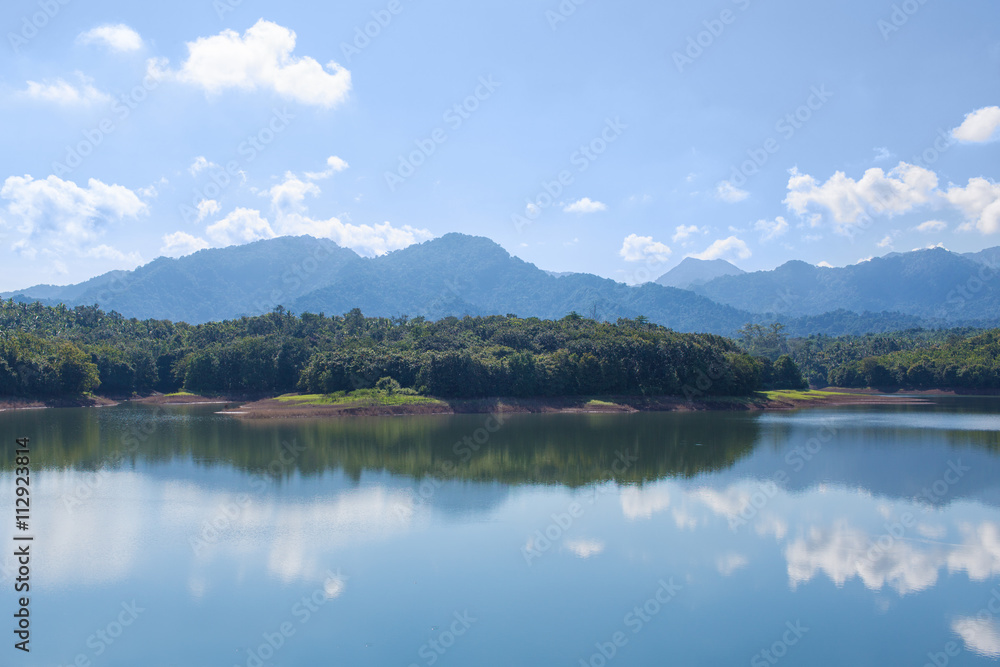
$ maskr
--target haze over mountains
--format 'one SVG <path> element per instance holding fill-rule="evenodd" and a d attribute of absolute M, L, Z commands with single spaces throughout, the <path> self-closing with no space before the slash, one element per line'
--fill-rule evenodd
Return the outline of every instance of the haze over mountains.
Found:
<path fill-rule="evenodd" d="M 767 322 L 779 317 L 793 333 L 856 333 L 922 326 L 991 325 L 1000 321 L 994 264 L 1000 257 L 1000 247 L 971 255 L 959 255 L 940 249 L 892 255 L 836 270 L 792 261 L 772 271 L 745 273 L 727 262 L 688 259 L 654 283 L 634 287 L 589 274 L 553 275 L 513 256 L 487 238 L 451 234 L 376 258 L 364 258 L 323 238 L 285 237 L 221 249 L 207 249 L 179 259 L 160 258 L 133 271 L 116 271 L 67 287 L 39 286 L 1 295 L 6 298 L 72 306 L 96 304 L 129 317 L 166 319 L 199 323 L 265 313 L 280 305 L 294 312 L 341 314 L 358 307 L 367 316 L 439 318 L 449 316 L 508 314 L 558 319 L 573 311 L 588 317 L 610 320 L 640 317 L 678 330 L 731 334 L 749 321 Z"/>

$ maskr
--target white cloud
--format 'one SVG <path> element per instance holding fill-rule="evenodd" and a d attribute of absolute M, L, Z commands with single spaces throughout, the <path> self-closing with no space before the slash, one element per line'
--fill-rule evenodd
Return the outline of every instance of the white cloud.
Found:
<path fill-rule="evenodd" d="M 82 45 L 99 44 L 117 52 L 129 52 L 139 50 L 143 45 L 142 39 L 136 31 L 124 24 L 109 24 L 96 27 L 86 32 L 80 34 L 77 38 L 77 43 Z"/>
<path fill-rule="evenodd" d="M 188 169 L 189 173 L 193 176 L 197 176 L 201 172 L 209 168 L 218 167 L 215 163 L 210 161 L 205 156 L 197 156 Z"/>
<path fill-rule="evenodd" d="M 834 268 L 834 266 L 828 262 L 826 261 L 821 261 L 816 265 L 817 267 L 828 268 Z"/>
<path fill-rule="evenodd" d="M 272 206 L 275 211 L 286 212 L 304 212 L 303 201 L 307 195 L 318 196 L 321 192 L 320 188 L 313 183 L 303 181 L 288 171 L 283 182 L 270 188 L 266 193 L 271 199 Z"/>
<path fill-rule="evenodd" d="M 704 233 L 698 226 L 694 225 L 687 226 L 681 225 L 675 228 L 675 233 L 672 239 L 675 242 L 681 242 L 686 240 L 697 234 Z"/>
<path fill-rule="evenodd" d="M 126 268 L 131 269 L 142 264 L 142 256 L 137 252 L 132 252 L 127 254 L 109 245 L 103 244 L 81 251 L 81 256 L 91 258 L 109 260 L 124 265 Z"/>
<path fill-rule="evenodd" d="M 598 201 L 593 201 L 586 197 L 566 206 L 563 210 L 563 212 L 585 214 L 606 211 L 607 207 L 605 204 Z"/>
<path fill-rule="evenodd" d="M 564 541 L 564 546 L 580 558 L 585 559 L 598 555 L 605 550 L 605 543 L 597 540 L 577 539 Z"/>
<path fill-rule="evenodd" d="M 49 243 L 79 251 L 81 246 L 96 239 L 102 233 L 109 222 L 137 217 L 148 212 L 147 205 L 131 190 L 119 185 L 109 185 L 92 178 L 84 188 L 70 181 L 63 180 L 53 175 L 40 181 L 26 174 L 22 177 L 12 176 L 6 179 L 0 193 L 0 198 L 8 200 L 7 210 L 8 218 L 16 222 L 18 231 L 32 239 L 44 236 Z"/>
<path fill-rule="evenodd" d="M 163 255 L 171 257 L 179 257 L 191 254 L 200 250 L 210 247 L 209 243 L 203 239 L 178 230 L 178 232 L 162 236 L 163 245 L 160 250 Z"/>
<path fill-rule="evenodd" d="M 993 233 L 1000 232 L 1000 184 L 990 182 L 984 178 L 971 178 L 966 188 L 953 186 L 948 189 L 945 196 L 950 203 L 958 208 L 965 214 L 971 225 L 983 233 Z"/>
<path fill-rule="evenodd" d="M 705 260 L 712 260 L 721 258 L 732 253 L 741 259 L 747 259 L 751 257 L 752 253 L 746 243 L 733 235 L 725 239 L 716 240 L 704 252 L 690 255 L 693 258 Z"/>
<path fill-rule="evenodd" d="M 729 576 L 738 570 L 748 565 L 749 561 L 746 556 L 734 553 L 718 558 L 716 564 L 718 571 L 724 576 Z"/>
<path fill-rule="evenodd" d="M 197 221 L 200 222 L 209 216 L 218 213 L 221 209 L 219 202 L 214 200 L 202 200 L 197 206 L 198 214 Z"/>
<path fill-rule="evenodd" d="M 344 171 L 349 167 L 348 163 L 339 157 L 335 156 L 330 156 L 326 162 L 328 168 L 321 172 L 306 172 L 305 175 L 308 180 L 320 180 L 328 178 L 334 174 Z"/>
<path fill-rule="evenodd" d="M 874 150 L 875 153 L 874 160 L 875 162 L 888 160 L 892 158 L 892 153 L 885 147 L 875 147 Z"/>
<path fill-rule="evenodd" d="M 206 233 L 213 242 L 220 246 L 248 243 L 264 239 L 274 238 L 276 235 L 267 220 L 261 216 L 259 211 L 243 208 L 237 208 L 224 218 L 210 226 L 206 229 Z"/>
<path fill-rule="evenodd" d="M 356 225 L 343 222 L 336 218 L 316 220 L 298 213 L 279 216 L 275 226 L 282 235 L 309 235 L 333 240 L 340 246 L 349 248 L 364 256 L 379 256 L 433 238 L 433 234 L 428 230 L 415 228 L 408 225 L 397 227 L 388 222 L 374 225 Z"/>
<path fill-rule="evenodd" d="M 877 243 L 878 248 L 891 248 L 893 244 L 893 239 L 892 235 L 886 235 L 882 240 Z"/>
<path fill-rule="evenodd" d="M 754 225 L 754 230 L 762 232 L 762 241 L 768 241 L 783 235 L 789 230 L 789 224 L 783 217 L 779 216 L 772 221 L 766 220 L 758 220 Z"/>
<path fill-rule="evenodd" d="M 900 162 L 898 166 L 887 173 L 880 168 L 868 169 L 860 180 L 856 181 L 841 172 L 837 172 L 821 186 L 816 179 L 793 168 L 787 185 L 788 194 L 784 202 L 790 210 L 805 217 L 814 206 L 823 209 L 832 215 L 838 231 L 842 233 L 849 233 L 853 227 L 862 223 L 871 215 L 885 215 L 889 217 L 908 212 L 919 206 L 931 203 L 939 193 L 937 189 L 938 179 L 935 173 L 922 167 Z"/>
<path fill-rule="evenodd" d="M 90 79 L 78 73 L 79 85 L 74 85 L 61 78 L 40 83 L 28 80 L 26 90 L 19 91 L 18 96 L 35 101 L 46 102 L 68 107 L 86 106 L 110 102 L 110 96 L 96 89 L 92 84 Z"/>
<path fill-rule="evenodd" d="M 968 650 L 979 655 L 994 658 L 1000 655 L 1000 624 L 993 620 L 968 617 L 959 617 L 952 624 L 952 631 L 962 638 Z"/>
<path fill-rule="evenodd" d="M 628 262 L 652 261 L 659 262 L 665 262 L 672 253 L 671 249 L 663 243 L 654 241 L 652 237 L 640 237 L 634 233 L 625 238 L 619 255 Z"/>
<path fill-rule="evenodd" d="M 951 132 L 954 138 L 964 142 L 975 143 L 984 143 L 997 138 L 1000 125 L 1000 107 L 992 106 L 979 109 L 967 115 L 963 123 Z"/>
<path fill-rule="evenodd" d="M 670 507 L 671 497 L 669 490 L 665 485 L 652 485 L 644 487 L 625 487 L 620 490 L 620 501 L 623 514 L 628 520 L 633 521 L 640 519 L 649 519 L 656 513 L 664 511 Z"/>
<path fill-rule="evenodd" d="M 948 227 L 947 223 L 940 221 L 932 220 L 919 224 L 915 229 L 920 232 L 925 233 L 940 232 L 946 230 Z"/>
<path fill-rule="evenodd" d="M 728 181 L 723 181 L 717 186 L 715 195 L 717 199 L 727 203 L 737 203 L 743 201 L 749 197 L 749 192 L 737 188 Z"/>
<path fill-rule="evenodd" d="M 351 89 L 351 73 L 335 62 L 328 62 L 325 68 L 312 57 L 296 57 L 292 55 L 296 44 L 296 35 L 292 30 L 262 19 L 240 36 L 236 31 L 226 30 L 215 36 L 201 38 L 187 44 L 189 56 L 176 74 L 178 80 L 200 87 L 208 93 L 215 94 L 230 89 L 253 91 L 260 89 L 269 90 L 281 97 L 309 105 L 332 108 L 344 102 Z M 161 61 L 150 65 L 159 70 L 165 67 Z"/>

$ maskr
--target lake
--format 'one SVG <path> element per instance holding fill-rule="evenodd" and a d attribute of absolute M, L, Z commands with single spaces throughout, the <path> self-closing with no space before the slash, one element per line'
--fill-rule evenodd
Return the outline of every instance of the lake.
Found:
<path fill-rule="evenodd" d="M 0 413 L 0 433 L 7 440 L 0 477 L 3 610 L 8 626 L 0 664 L 141 666 L 450 665 L 979 665 L 1000 659 L 1000 399 L 943 397 L 925 405 L 843 407 L 769 413 L 740 412 L 419 417 L 300 421 L 247 421 L 217 413 L 223 406 L 155 407 L 137 406 Z M 14 536 L 31 534 L 31 654 L 14 651 Z M 31 437 L 31 529 L 19 532 L 14 525 L 14 438 Z"/>

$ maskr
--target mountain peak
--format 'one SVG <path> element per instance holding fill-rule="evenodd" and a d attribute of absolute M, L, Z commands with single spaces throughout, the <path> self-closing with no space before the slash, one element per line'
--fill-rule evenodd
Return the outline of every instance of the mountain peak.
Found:
<path fill-rule="evenodd" d="M 734 265 L 722 259 L 704 260 L 691 257 L 686 257 L 675 267 L 659 278 L 655 282 L 663 286 L 687 289 L 693 286 L 702 284 L 719 277 L 744 274 L 745 272 Z"/>

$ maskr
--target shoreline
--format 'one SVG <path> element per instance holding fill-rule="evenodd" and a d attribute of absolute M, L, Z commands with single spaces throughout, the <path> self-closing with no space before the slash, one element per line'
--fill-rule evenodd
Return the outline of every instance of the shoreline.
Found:
<path fill-rule="evenodd" d="M 781 411 L 812 407 L 825 407 L 843 405 L 884 405 L 925 404 L 930 402 L 926 397 L 892 396 L 877 393 L 812 391 L 808 392 L 771 392 L 749 397 L 723 397 L 690 401 L 682 397 L 670 396 L 647 397 L 637 396 L 564 397 L 524 399 L 504 398 L 440 400 L 413 405 L 386 405 L 362 401 L 337 404 L 317 404 L 306 401 L 296 401 L 294 395 L 258 400 L 243 404 L 228 414 L 248 419 L 290 419 L 469 414 L 630 414 L 642 412 L 764 411 Z"/>
<path fill-rule="evenodd" d="M 468 414 L 485 414 L 499 412 L 507 414 L 627 414 L 645 412 L 737 411 L 777 411 L 846 405 L 891 405 L 924 404 L 934 397 L 1000 396 L 997 392 L 960 392 L 945 389 L 925 390 L 902 390 L 892 393 L 871 389 L 845 389 L 832 387 L 821 390 L 762 392 L 750 397 L 723 397 L 689 400 L 679 396 L 625 396 L 453 399 L 449 400 L 427 398 L 421 402 L 408 404 L 385 404 L 369 399 L 328 404 L 296 400 L 299 395 L 273 396 L 204 396 L 185 392 L 167 395 L 157 394 L 141 397 L 107 397 L 94 395 L 52 399 L 10 398 L 0 400 L 0 411 L 85 407 L 109 407 L 128 402 L 142 405 L 173 406 L 217 405 L 224 406 L 218 413 L 249 419 L 285 419 Z"/>

